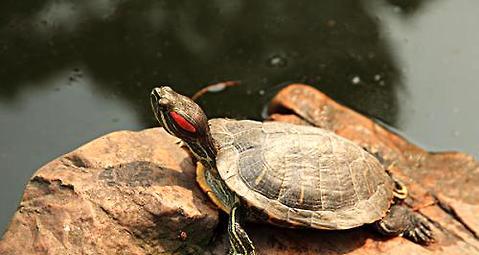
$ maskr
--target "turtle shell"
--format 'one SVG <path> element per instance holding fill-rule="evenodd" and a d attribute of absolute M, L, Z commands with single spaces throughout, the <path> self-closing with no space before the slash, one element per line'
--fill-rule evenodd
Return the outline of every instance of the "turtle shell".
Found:
<path fill-rule="evenodd" d="M 230 189 L 255 210 L 266 214 L 272 222 L 281 222 L 294 227 L 308 227 L 322 229 L 347 229 L 376 221 L 385 216 L 393 198 L 393 182 L 377 159 L 356 144 L 329 131 L 318 128 L 277 122 L 260 122 L 245 120 L 212 119 L 209 122 L 214 143 L 217 150 L 216 164 L 220 175 Z"/>

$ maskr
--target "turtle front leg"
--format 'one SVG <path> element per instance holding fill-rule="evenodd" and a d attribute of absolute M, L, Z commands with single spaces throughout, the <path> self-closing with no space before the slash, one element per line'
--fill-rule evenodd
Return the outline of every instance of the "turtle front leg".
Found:
<path fill-rule="evenodd" d="M 230 244 L 230 248 L 229 255 L 255 255 L 255 249 L 251 240 L 248 236 L 246 232 L 240 224 L 242 219 L 241 210 L 241 205 L 237 204 L 233 206 L 229 215 L 228 230 L 228 236 Z"/>
<path fill-rule="evenodd" d="M 395 205 L 391 206 L 390 210 L 386 216 L 382 219 L 376 222 L 375 225 L 376 229 L 382 234 L 390 236 L 401 235 L 405 237 L 410 240 L 419 244 L 427 244 L 433 241 L 433 237 L 431 228 L 428 222 L 422 217 L 418 214 L 407 207 L 403 205 Z"/>

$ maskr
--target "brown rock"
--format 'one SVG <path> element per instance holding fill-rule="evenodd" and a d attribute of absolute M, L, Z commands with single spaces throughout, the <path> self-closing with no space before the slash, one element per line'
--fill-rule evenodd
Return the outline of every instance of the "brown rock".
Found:
<path fill-rule="evenodd" d="M 207 247 L 218 221 L 218 212 L 209 206 L 207 199 L 196 186 L 194 180 L 195 169 L 188 153 L 175 144 L 176 140 L 167 134 L 161 128 L 136 132 L 116 132 L 100 138 L 48 164 L 37 171 L 28 183 L 21 203 L 0 244 L 0 254 L 173 254 L 200 254 L 204 253 L 201 247 Z"/>
<path fill-rule="evenodd" d="M 160 129 L 151 129 L 140 132 L 117 132 L 98 139 L 44 166 L 36 173 L 27 186 L 22 202 L 0 244 L 0 254 L 225 254 L 225 239 L 224 222 L 217 227 L 218 213 L 194 183 L 194 168 L 190 156 L 177 145 L 175 140 Z M 272 100 L 269 119 L 307 125 L 313 125 L 329 129 L 356 142 L 381 158 L 392 173 L 408 185 L 411 194 L 407 204 L 421 213 L 435 226 L 434 232 L 437 241 L 426 248 L 399 237 L 387 238 L 375 234 L 368 226 L 345 231 L 296 230 L 278 228 L 266 225 L 246 224 L 246 228 L 261 254 L 475 254 L 479 254 L 479 221 L 476 217 L 479 213 L 479 163 L 469 156 L 459 153 L 429 153 L 363 116 L 337 103 L 313 88 L 297 84 L 286 87 Z"/>

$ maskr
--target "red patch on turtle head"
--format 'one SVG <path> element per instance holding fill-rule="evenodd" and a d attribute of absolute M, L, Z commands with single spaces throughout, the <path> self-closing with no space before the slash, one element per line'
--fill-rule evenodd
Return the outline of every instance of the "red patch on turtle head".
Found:
<path fill-rule="evenodd" d="M 184 130 L 192 133 L 196 133 L 196 129 L 194 125 L 193 125 L 179 114 L 175 112 L 169 112 L 170 117 L 175 121 L 175 123 L 179 126 Z"/>

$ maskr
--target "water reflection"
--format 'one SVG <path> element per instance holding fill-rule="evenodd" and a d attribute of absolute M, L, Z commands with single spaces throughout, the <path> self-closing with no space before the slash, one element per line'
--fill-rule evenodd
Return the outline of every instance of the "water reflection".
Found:
<path fill-rule="evenodd" d="M 394 6 L 395 12 L 399 12 L 403 14 L 408 15 L 415 14 L 417 10 L 424 8 L 424 5 L 428 3 L 434 1 L 428 0 L 423 0 L 419 1 L 415 0 L 387 0 L 387 2 Z M 382 2 L 380 1 L 367 1 L 370 2 Z"/>
<path fill-rule="evenodd" d="M 99 82 L 94 84 L 104 94 L 115 93 L 132 103 L 143 117 L 146 126 L 152 124 L 150 114 L 144 111 L 148 103 L 144 99 L 145 91 L 160 82 L 175 85 L 179 91 L 190 94 L 202 85 L 223 80 L 241 80 L 244 87 L 222 97 L 229 100 L 206 98 L 204 104 L 210 115 L 259 118 L 259 110 L 266 99 L 257 93 L 261 90 L 267 90 L 270 86 L 287 81 L 301 81 L 312 83 L 339 100 L 362 111 L 382 119 L 389 123 L 394 123 L 397 112 L 397 105 L 394 90 L 400 83 L 397 68 L 384 42 L 379 37 L 377 20 L 370 16 L 360 1 L 312 1 L 293 3 L 281 1 L 213 1 L 206 4 L 195 1 L 105 1 L 48 1 L 43 4 L 34 3 L 12 4 L 3 8 L 1 15 L 13 17 L 2 30 L 5 50 L 0 61 L 0 77 L 5 82 L 0 91 L 0 95 L 10 98 L 24 88 L 20 84 L 40 78 L 55 72 L 58 67 L 79 63 L 87 67 Z"/>
<path fill-rule="evenodd" d="M 388 34 L 387 40 L 392 47 L 391 51 L 401 68 L 404 86 L 397 94 L 401 109 L 398 113 L 396 126 L 412 140 L 430 150 L 434 151 L 455 150 L 468 152 L 479 159 L 479 119 L 477 113 L 479 102 L 476 98 L 479 93 L 479 67 L 476 62 L 479 57 L 479 36 L 477 29 L 479 22 L 479 2 L 464 0 L 451 1 L 443 0 L 436 0 L 433 9 L 417 13 L 417 15 L 404 20 L 401 15 L 392 15 L 388 5 L 372 4 L 369 9 L 373 11 L 382 21 L 382 34 Z"/>

